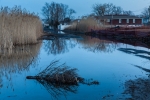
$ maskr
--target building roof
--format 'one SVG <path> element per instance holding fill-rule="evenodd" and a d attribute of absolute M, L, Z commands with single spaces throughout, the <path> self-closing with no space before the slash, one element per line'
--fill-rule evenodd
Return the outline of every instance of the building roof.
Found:
<path fill-rule="evenodd" d="M 137 16 L 135 16 L 131 15 L 133 16 L 129 15 L 105 15 L 103 16 L 96 16 L 97 19 L 143 19 L 139 17 Z"/>

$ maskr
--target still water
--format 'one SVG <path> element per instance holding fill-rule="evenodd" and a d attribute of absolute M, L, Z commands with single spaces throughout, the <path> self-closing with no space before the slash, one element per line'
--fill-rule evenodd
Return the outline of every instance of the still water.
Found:
<path fill-rule="evenodd" d="M 0 100 L 56 100 L 54 99 L 61 100 L 124 100 L 129 99 L 138 100 L 147 100 L 150 98 L 149 96 L 150 90 L 149 86 L 150 86 L 149 79 L 150 69 L 149 64 L 150 66 L 150 50 L 147 48 L 129 45 L 121 43 L 116 43 L 109 41 L 92 38 L 88 36 L 82 36 L 82 38 L 74 39 L 76 38 L 69 39 L 65 39 L 61 38 L 53 40 L 44 41 L 37 45 L 21 47 L 16 47 L 15 50 L 9 51 L 0 51 Z M 79 84 L 79 86 L 74 87 L 75 91 L 70 92 L 64 91 L 66 92 L 59 94 L 54 98 L 52 94 L 58 91 L 55 87 L 48 88 L 44 86 L 35 80 L 27 80 L 25 76 L 33 76 L 37 74 L 48 66 L 52 60 L 60 60 L 60 64 L 65 63 L 72 68 L 78 68 L 78 74 L 82 77 L 88 80 L 93 79 L 98 81 L 101 83 L 98 85 L 90 85 Z"/>

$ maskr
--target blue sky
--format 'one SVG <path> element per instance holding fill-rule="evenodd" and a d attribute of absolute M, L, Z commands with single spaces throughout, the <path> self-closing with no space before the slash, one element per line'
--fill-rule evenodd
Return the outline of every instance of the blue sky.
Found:
<path fill-rule="evenodd" d="M 146 7 L 149 7 L 150 5 L 150 0 L 0 0 L 0 4 L 1 6 L 5 6 L 12 7 L 16 5 L 20 5 L 22 8 L 26 8 L 28 10 L 32 12 L 39 13 L 39 16 L 42 16 L 41 11 L 42 7 L 44 6 L 45 2 L 51 3 L 53 1 L 59 3 L 61 3 L 69 5 L 70 8 L 74 9 L 77 13 L 75 14 L 76 18 L 78 16 L 86 15 L 92 12 L 92 5 L 96 3 L 113 3 L 114 5 L 122 7 L 125 10 L 130 10 L 134 12 L 136 14 L 140 14 L 142 10 Z"/>

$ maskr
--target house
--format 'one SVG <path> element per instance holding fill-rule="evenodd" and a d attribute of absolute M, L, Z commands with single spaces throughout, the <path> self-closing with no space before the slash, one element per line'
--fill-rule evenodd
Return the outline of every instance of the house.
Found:
<path fill-rule="evenodd" d="M 105 15 L 103 16 L 98 16 L 94 17 L 98 20 L 98 22 L 104 25 L 121 26 L 139 26 L 143 25 L 142 18 L 138 17 L 138 16 L 124 15 Z"/>

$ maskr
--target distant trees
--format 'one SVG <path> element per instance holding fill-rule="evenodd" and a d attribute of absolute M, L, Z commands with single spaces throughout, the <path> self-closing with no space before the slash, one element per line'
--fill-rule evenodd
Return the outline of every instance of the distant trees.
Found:
<path fill-rule="evenodd" d="M 144 9 L 141 14 L 143 17 L 149 17 L 150 13 L 149 15 L 149 11 L 148 8 L 144 8 Z"/>
<path fill-rule="evenodd" d="M 72 16 L 75 12 L 76 14 L 75 10 L 71 9 L 69 9 L 68 5 L 67 5 L 60 3 L 50 2 L 52 3 L 45 3 L 45 4 L 42 9 L 42 13 L 45 18 L 45 19 L 48 23 L 49 25 L 54 27 L 56 30 L 60 22 L 67 18 L 68 19 L 70 19 L 74 16 Z"/>
<path fill-rule="evenodd" d="M 122 14 L 125 15 L 134 15 L 134 13 L 133 12 L 129 10 L 130 11 L 123 11 Z"/>
<path fill-rule="evenodd" d="M 93 13 L 94 11 L 95 15 L 99 16 L 110 15 L 120 15 L 124 14 L 129 15 L 133 15 L 135 14 L 131 11 L 124 11 L 121 7 L 113 5 L 112 3 L 105 3 L 103 4 L 94 4 L 92 8 L 93 8 Z"/>

